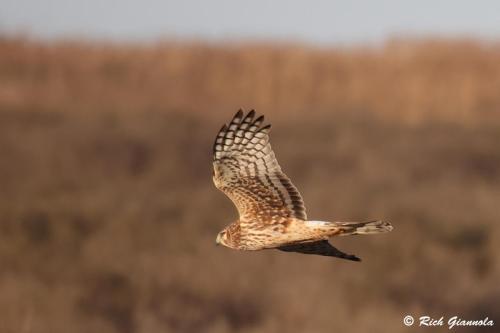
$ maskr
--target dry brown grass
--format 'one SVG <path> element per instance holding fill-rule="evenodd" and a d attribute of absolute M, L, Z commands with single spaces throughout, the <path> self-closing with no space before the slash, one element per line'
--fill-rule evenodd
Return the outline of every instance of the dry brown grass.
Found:
<path fill-rule="evenodd" d="M 500 44 L 482 44 L 471 41 L 419 41 L 412 42 L 394 41 L 379 49 L 317 49 L 291 45 L 210 45 L 179 43 L 165 43 L 154 46 L 85 44 L 73 42 L 46 44 L 17 39 L 2 39 L 0 43 L 2 51 L 0 58 L 0 104 L 11 107 L 32 106 L 67 111 L 113 110 L 141 112 L 152 109 L 173 110 L 192 110 L 221 113 L 241 105 L 274 111 L 280 114 L 293 114 L 298 117 L 304 112 L 320 113 L 343 112 L 349 113 L 370 112 L 387 118 L 417 121 L 433 118 L 446 119 L 468 123 L 497 117 L 500 104 Z"/>
<path fill-rule="evenodd" d="M 0 40 L 0 293 L 0 332 L 300 332 L 407 332 L 401 321 L 405 314 L 456 315 L 471 319 L 492 318 L 500 325 L 500 277 L 498 205 L 500 198 L 500 49 L 494 45 L 440 41 L 390 44 L 379 50 L 322 50 L 296 46 L 163 44 L 155 47 L 74 43 L 44 44 L 24 39 Z M 273 122 L 272 142 L 280 163 L 304 195 L 310 217 L 348 219 L 385 218 L 396 226 L 390 235 L 333 240 L 338 247 L 365 259 L 361 264 L 325 258 L 275 252 L 241 253 L 213 246 L 216 232 L 237 215 L 231 204 L 211 183 L 211 144 L 217 128 L 240 106 L 255 107 Z"/>

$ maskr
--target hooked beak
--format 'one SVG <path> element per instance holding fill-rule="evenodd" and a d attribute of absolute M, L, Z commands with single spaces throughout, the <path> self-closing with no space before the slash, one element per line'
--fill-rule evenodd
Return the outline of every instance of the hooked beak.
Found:
<path fill-rule="evenodd" d="M 221 243 L 221 238 L 220 234 L 218 234 L 216 240 L 216 246 L 219 246 Z"/>

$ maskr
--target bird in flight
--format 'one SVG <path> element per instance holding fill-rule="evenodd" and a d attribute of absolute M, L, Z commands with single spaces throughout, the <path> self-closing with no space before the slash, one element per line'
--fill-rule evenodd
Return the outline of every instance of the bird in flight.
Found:
<path fill-rule="evenodd" d="M 245 115 L 240 109 L 228 125 L 222 126 L 216 138 L 213 148 L 213 179 L 215 186 L 229 197 L 238 210 L 239 219 L 225 227 L 217 236 L 216 243 L 236 250 L 252 250 L 275 249 L 284 251 L 335 257 L 355 261 L 361 260 L 354 255 L 344 253 L 331 245 L 327 239 L 336 236 L 385 233 L 393 229 L 391 224 L 380 220 L 363 222 L 332 222 L 308 220 L 305 207 L 301 196 L 297 189 L 282 171 L 269 142 L 270 125 L 263 126 L 264 116 L 256 117 L 253 109 Z"/>

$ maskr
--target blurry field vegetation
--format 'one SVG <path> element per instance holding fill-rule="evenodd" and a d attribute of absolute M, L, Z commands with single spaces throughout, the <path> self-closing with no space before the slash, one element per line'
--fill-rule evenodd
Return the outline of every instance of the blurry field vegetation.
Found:
<path fill-rule="evenodd" d="M 468 319 L 493 318 L 500 325 L 500 207 L 500 45 L 463 40 L 392 41 L 378 48 L 329 49 L 287 44 L 210 44 L 165 42 L 156 45 L 104 44 L 85 42 L 39 42 L 24 38 L 2 37 L 0 43 L 0 332 L 140 332 L 407 332 L 401 321 L 405 315 L 458 316 Z M 242 253 L 214 246 L 216 232 L 237 217 L 233 206 L 211 183 L 211 146 L 217 130 L 239 108 L 255 108 L 273 124 L 271 140 L 280 164 L 303 194 L 310 219 L 387 219 L 396 229 L 388 235 L 334 239 L 339 248 L 362 257 L 362 263 L 270 251 Z"/>

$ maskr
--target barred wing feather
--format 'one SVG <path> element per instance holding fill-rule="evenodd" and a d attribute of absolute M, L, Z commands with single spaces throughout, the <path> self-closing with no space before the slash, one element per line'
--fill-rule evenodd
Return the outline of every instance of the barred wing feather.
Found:
<path fill-rule="evenodd" d="M 213 148 L 214 180 L 215 185 L 231 199 L 237 208 L 240 215 L 240 220 L 258 220 L 264 223 L 275 223 L 284 218 L 294 217 L 303 220 L 307 220 L 305 208 L 301 195 L 286 175 L 282 172 L 269 143 L 269 137 L 270 125 L 263 126 L 264 116 L 255 118 L 255 113 L 252 109 L 246 116 L 241 110 L 236 113 L 229 125 L 224 125 L 218 133 Z"/>

